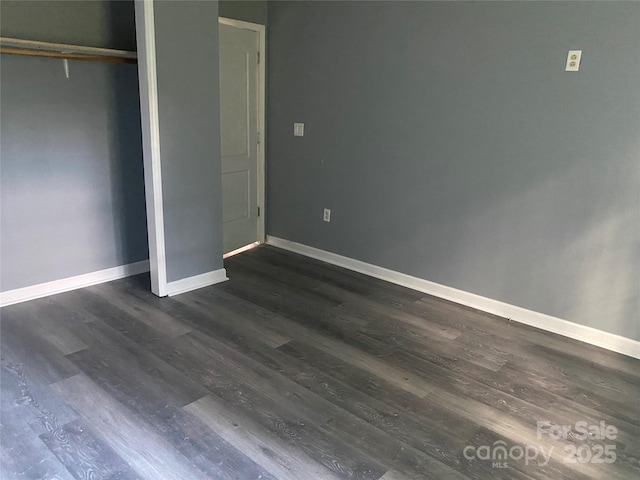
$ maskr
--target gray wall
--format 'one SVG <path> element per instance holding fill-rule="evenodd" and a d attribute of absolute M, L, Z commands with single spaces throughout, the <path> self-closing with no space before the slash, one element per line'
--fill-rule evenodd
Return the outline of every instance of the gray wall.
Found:
<path fill-rule="evenodd" d="M 33 40 L 73 44 L 78 45 L 129 50 L 135 50 L 135 21 L 133 0 L 99 1 L 88 0 L 70 1 L 2 0 L 0 4 L 0 28 L 3 36 Z"/>
<path fill-rule="evenodd" d="M 218 2 L 190 1 L 156 1 L 154 6 L 160 134 L 160 140 L 167 274 L 167 281 L 174 281 L 222 268 L 222 217 L 219 100 L 218 43 Z"/>
<path fill-rule="evenodd" d="M 639 340 L 640 272 L 640 2 L 269 2 L 268 69 L 268 233 L 498 300 Z M 568 49 L 584 50 L 580 73 L 563 72 Z M 305 138 L 292 137 L 292 122 L 305 122 Z M 322 222 L 323 207 L 332 208 L 332 223 Z"/>
<path fill-rule="evenodd" d="M 223 0 L 219 2 L 219 15 L 223 17 L 255 23 L 263 25 L 267 25 L 267 0 L 258 0 L 254 1 L 250 0 Z"/>
<path fill-rule="evenodd" d="M 135 66 L 70 61 L 70 78 L 66 80 L 61 60 L 1 55 L 0 100 L 2 104 L 0 166 L 1 187 L 0 256 L 1 269 L 0 288 L 5 291 L 148 259 L 147 247 L 137 70 Z M 114 46 L 131 49 L 131 32 L 119 40 L 111 36 L 114 24 L 133 26 L 132 9 L 114 8 L 129 13 L 118 20 L 105 14 L 113 11 L 110 5 L 75 2 L 46 2 L 41 12 L 30 2 L 12 2 L 2 1 L 2 35 L 94 46 Z M 71 15 L 72 7 L 82 11 L 95 7 L 95 15 Z M 77 36 L 64 32 L 67 27 L 71 30 L 78 27 Z"/>

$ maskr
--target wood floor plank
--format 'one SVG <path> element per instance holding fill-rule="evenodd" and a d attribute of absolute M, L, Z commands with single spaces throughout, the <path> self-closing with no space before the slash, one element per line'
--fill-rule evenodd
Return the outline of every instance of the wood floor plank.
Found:
<path fill-rule="evenodd" d="M 537 345 L 532 349 L 554 366 L 553 370 L 557 373 L 562 375 L 565 379 L 575 372 L 580 374 L 572 380 L 578 386 L 595 392 L 610 399 L 627 405 L 631 407 L 636 406 L 640 412 L 640 406 L 636 395 L 640 384 L 640 379 L 625 372 L 617 372 L 614 376 L 613 371 L 605 366 L 601 366 L 591 361 L 584 361 L 564 352 L 560 352 L 542 345 Z"/>
<path fill-rule="evenodd" d="M 144 304 L 131 302 L 128 293 L 122 289 L 110 283 L 106 283 L 89 287 L 87 291 L 94 292 L 111 304 L 117 307 L 152 328 L 164 334 L 169 337 L 176 337 L 187 333 L 192 330 L 186 325 L 174 317 L 156 309 L 153 309 Z"/>
<path fill-rule="evenodd" d="M 60 427 L 53 431 L 41 434 L 40 438 L 74 477 L 78 479 L 95 479 L 142 480 L 139 475 L 103 441 L 95 437 L 81 420 L 77 420 Z"/>
<path fill-rule="evenodd" d="M 395 302 L 413 302 L 423 298 L 425 294 L 408 288 L 382 281 L 378 279 L 334 265 L 297 254 L 266 245 L 251 253 L 251 257 L 263 262 L 285 267 L 287 271 L 292 272 L 318 280 L 370 298 L 379 298 L 385 302 L 391 299 Z M 239 261 L 244 262 L 244 258 L 237 257 Z"/>
<path fill-rule="evenodd" d="M 92 380 L 115 396 L 121 395 L 131 401 L 130 406 L 136 405 L 136 409 L 143 410 L 160 405 L 173 405 L 179 407 L 185 405 L 206 394 L 206 390 L 148 350 L 141 349 L 139 345 L 100 322 L 88 324 L 80 334 L 86 341 L 90 348 L 71 354 L 67 358 Z"/>
<path fill-rule="evenodd" d="M 394 470 L 389 470 L 379 479 L 382 480 L 410 480 L 412 476 L 407 476 L 398 472 L 392 471 Z"/>
<path fill-rule="evenodd" d="M 306 291 L 292 287 L 281 281 L 275 281 L 260 274 L 249 268 L 238 265 L 235 269 L 236 282 L 220 284 L 219 288 L 240 296 L 244 295 L 251 296 L 277 313 L 293 315 L 297 318 L 306 318 L 310 313 L 323 311 L 342 304 L 340 300 L 316 290 Z M 285 296 L 287 301 L 282 301 Z"/>
<path fill-rule="evenodd" d="M 405 303 L 400 308 L 436 322 L 472 332 L 480 338 L 502 339 L 501 346 L 512 345 L 515 351 L 521 351 L 522 346 L 532 347 L 543 346 L 571 355 L 585 362 L 593 362 L 602 367 L 607 367 L 617 372 L 622 372 L 640 378 L 640 369 L 636 366 L 637 359 L 609 351 L 566 337 L 552 334 L 543 330 L 513 321 L 442 299 L 431 296 L 426 296 L 411 304 Z M 532 359 L 544 358 L 534 354 Z"/>
<path fill-rule="evenodd" d="M 205 292 L 195 292 L 192 294 L 181 295 L 178 301 L 197 310 L 205 316 L 209 327 L 212 323 L 216 321 L 220 328 L 224 328 L 227 330 L 232 330 L 241 334 L 247 335 L 259 340 L 269 346 L 275 348 L 286 343 L 292 339 L 287 336 L 274 332 L 266 328 L 262 328 L 259 324 L 248 322 L 240 315 L 233 311 L 220 306 L 213 302 L 206 301 L 208 297 Z M 195 317 L 192 313 L 191 318 Z"/>
<path fill-rule="evenodd" d="M 527 418 L 532 418 L 535 414 L 539 415 L 542 414 L 541 410 L 533 408 L 525 402 L 520 402 L 519 404 L 512 398 L 507 398 L 507 403 L 502 400 L 501 396 L 496 394 L 496 391 L 492 396 L 488 397 L 485 394 L 486 388 L 482 385 L 475 382 L 475 387 L 471 389 L 467 388 L 459 392 L 460 394 L 471 395 L 488 404 L 492 404 L 502 408 L 502 404 L 497 402 L 504 402 L 504 405 L 509 407 L 511 413 L 522 416 L 527 411 L 530 413 L 524 417 Z M 430 364 L 426 373 L 433 373 L 432 367 Z M 444 376 L 443 382 L 449 382 L 449 377 Z"/>
<path fill-rule="evenodd" d="M 262 363 L 282 374 L 287 365 L 281 362 L 276 366 L 274 358 L 267 359 L 269 348 L 263 348 L 261 354 L 257 356 L 261 363 L 252 365 L 258 375 L 250 375 L 240 359 L 240 364 L 235 367 L 231 366 L 225 358 L 213 358 L 211 364 L 204 363 L 192 366 L 187 365 L 183 367 L 185 371 L 197 372 L 198 368 L 204 369 L 202 375 L 210 374 L 215 371 L 216 365 L 224 365 L 225 371 L 232 372 L 235 378 L 241 379 L 245 384 L 254 385 L 261 385 L 260 391 L 272 396 L 284 395 L 289 399 L 296 399 L 296 405 L 309 405 L 312 409 L 302 413 L 315 422 L 323 422 L 326 418 L 314 418 L 316 401 L 308 398 L 300 398 L 300 390 L 296 393 L 291 390 L 290 386 L 278 379 L 278 375 L 273 376 L 269 370 L 261 367 Z M 217 352 L 222 352 L 229 357 L 239 358 L 231 348 L 241 348 L 246 355 L 256 358 L 260 346 L 257 341 L 252 345 L 245 342 L 238 343 L 238 337 L 229 330 L 225 331 L 214 330 L 218 335 L 214 338 L 204 338 L 202 343 L 196 346 L 192 344 L 183 344 L 191 335 L 177 340 L 183 343 L 177 344 L 180 351 L 189 352 L 194 352 L 194 358 L 202 358 L 206 355 L 197 351 L 211 349 L 213 354 Z M 442 455 L 435 444 L 431 450 L 438 459 Z M 159 355 L 169 359 L 173 358 L 172 352 L 159 352 Z M 226 336 L 225 346 L 219 345 L 218 341 L 225 340 L 219 334 Z M 220 321 L 220 315 L 211 317 L 211 322 Z M 322 405 L 317 408 L 318 412 L 322 411 Z M 222 373 L 218 372 L 216 375 L 217 379 Z M 191 342 L 198 342 L 195 338 Z M 301 395 L 304 397 L 304 390 Z M 236 320 L 240 320 L 239 316 Z"/>
<path fill-rule="evenodd" d="M 465 370 L 472 375 L 485 375 L 489 372 L 482 369 L 475 369 L 473 364 L 466 363 L 451 356 L 442 348 L 438 348 L 435 353 L 424 344 L 421 349 L 404 338 L 399 345 L 385 345 L 381 339 L 376 341 L 360 333 L 357 325 L 351 326 L 347 323 L 340 324 L 340 318 L 332 318 L 325 315 L 308 314 L 313 317 L 313 322 L 309 322 L 305 319 L 303 323 L 309 326 L 307 330 L 301 329 L 300 321 L 293 323 L 280 316 L 272 316 L 271 321 L 266 327 L 282 331 L 287 331 L 289 335 L 305 343 L 323 348 L 327 352 L 344 360 L 349 361 L 337 349 L 323 342 L 327 335 L 319 335 L 316 339 L 314 329 L 336 336 L 349 342 L 348 348 L 359 347 L 357 351 L 363 351 L 369 354 L 371 359 L 367 361 L 369 367 L 380 364 L 379 358 L 383 358 L 387 368 L 377 372 L 373 369 L 368 370 L 376 375 L 380 376 L 380 372 L 388 372 L 388 367 L 393 366 L 405 371 L 415 370 L 417 366 L 423 365 L 423 370 L 422 380 L 414 376 L 412 381 L 428 390 L 434 364 L 455 369 L 459 371 Z M 386 375 L 386 379 L 399 385 L 398 380 L 403 379 L 396 373 Z M 361 362 L 357 367 L 366 369 Z M 407 351 L 418 355 L 406 355 Z M 428 344 L 433 347 L 434 341 Z"/>
<path fill-rule="evenodd" d="M 210 428 L 271 473 L 275 477 L 281 480 L 318 479 L 336 480 L 342 477 L 324 466 L 291 445 L 283 441 L 246 416 L 238 414 L 227 407 L 223 401 L 213 396 L 206 396 L 183 408 L 197 417 Z"/>
<path fill-rule="evenodd" d="M 368 371 L 420 397 L 425 395 L 431 390 L 428 382 L 410 372 L 393 367 L 371 355 L 367 354 L 351 345 L 320 334 L 301 325 L 283 316 L 279 316 L 269 326 L 281 333 L 318 347 L 326 351 L 332 355 L 354 366 Z M 227 289 L 245 299 L 253 299 L 259 305 L 272 304 L 265 298 L 269 296 L 262 291 L 258 292 L 250 291 L 248 287 L 240 286 L 231 289 Z M 289 308 L 276 308 L 276 312 L 280 313 Z M 289 317 L 296 317 L 295 313 L 288 311 Z"/>
<path fill-rule="evenodd" d="M 462 425 L 455 415 L 447 415 L 443 409 L 436 414 L 433 410 L 422 409 L 414 411 L 415 403 L 411 402 L 402 408 L 403 402 L 397 402 L 393 395 L 385 394 L 390 390 L 387 385 L 384 396 L 371 395 L 364 392 L 361 384 L 350 369 L 347 381 L 342 381 L 314 366 L 313 359 L 309 359 L 307 354 L 308 346 L 297 345 L 295 341 L 278 349 L 301 362 L 298 369 L 291 363 L 280 362 L 281 372 L 308 390 L 374 426 L 402 444 L 409 450 L 409 446 L 421 452 L 426 453 L 439 462 L 454 468 L 460 468 L 458 455 L 451 455 L 447 452 L 463 450 L 465 444 L 463 439 L 468 438 L 468 424 Z M 418 454 L 420 460 L 411 468 L 418 472 L 418 462 L 434 474 L 438 469 L 438 465 Z M 348 422 L 335 418 L 336 423 L 348 425 Z M 452 474 L 440 468 L 439 475 Z M 344 364 L 341 368 L 331 369 L 332 373 L 337 370 L 344 370 Z M 423 471 L 422 476 L 429 475 Z"/>
<path fill-rule="evenodd" d="M 34 379 L 30 378 L 23 364 L 11 362 L 5 358 L 2 362 L 2 389 L 1 402 L 2 408 L 0 413 L 5 420 L 15 425 L 21 425 L 24 430 L 29 430 L 37 435 L 41 433 L 49 432 L 58 428 L 63 424 L 77 419 L 77 413 L 55 395 L 51 394 L 46 385 L 34 385 Z"/>
<path fill-rule="evenodd" d="M 460 335 L 460 331 L 445 328 L 411 315 L 404 315 L 397 311 L 389 309 L 375 302 L 371 302 L 367 306 L 364 301 L 357 304 L 351 301 L 346 301 L 345 303 L 331 310 L 330 313 L 343 321 L 348 321 L 357 325 L 368 332 L 388 335 L 416 342 L 428 342 L 449 341 Z"/>
<path fill-rule="evenodd" d="M 71 315 L 59 311 L 54 300 L 50 298 L 44 298 L 29 302 L 24 306 L 33 308 L 33 323 L 30 328 L 42 335 L 43 339 L 53 346 L 64 355 L 65 355 L 88 348 L 74 333 L 74 324 L 79 320 Z"/>
<path fill-rule="evenodd" d="M 137 318 L 136 314 L 130 314 L 119 307 L 121 306 L 112 303 L 103 297 L 89 290 L 84 289 L 81 291 L 78 290 L 66 293 L 63 301 L 58 303 L 69 310 L 74 310 L 79 309 L 86 315 L 87 323 L 91 323 L 95 321 L 108 325 L 115 330 L 130 336 L 134 336 L 140 343 L 148 344 L 172 337 L 173 333 L 169 335 L 162 332 L 161 329 L 155 328 L 148 323 Z"/>
<path fill-rule="evenodd" d="M 380 466 L 373 460 L 354 449 L 342 439 L 322 430 L 321 425 L 332 417 L 317 401 L 308 397 L 304 392 L 292 390 L 293 384 L 285 386 L 282 378 L 276 383 L 278 376 L 274 371 L 268 379 L 247 368 L 243 368 L 241 360 L 224 346 L 209 337 L 205 342 L 191 335 L 187 335 L 174 341 L 175 349 L 166 351 L 164 356 L 171 363 L 184 371 L 188 371 L 218 397 L 223 399 L 231 406 L 254 420 L 282 440 L 289 442 L 311 457 L 339 475 L 359 475 L 363 478 L 377 478 L 382 474 Z M 348 461 L 344 461 L 344 452 L 350 452 Z M 188 352 L 179 356 L 176 352 Z M 262 370 L 263 375 L 268 375 L 266 371 Z"/>
<path fill-rule="evenodd" d="M 474 399 L 458 396 L 441 389 L 435 389 L 422 401 L 426 403 L 436 402 L 502 437 L 506 438 L 519 445 L 540 445 L 548 449 L 553 446 L 551 459 L 565 466 L 571 472 L 570 478 L 574 473 L 594 478 L 598 478 L 604 475 L 611 479 L 628 479 L 633 472 L 633 468 L 622 464 L 616 465 L 616 469 L 605 469 L 606 465 L 583 463 L 563 463 L 566 456 L 563 453 L 566 447 L 573 443 L 570 439 L 555 439 L 548 437 L 541 439 L 537 438 L 537 429 L 529 423 L 513 416 L 507 417 L 500 414 L 499 410 Z M 547 415 L 538 417 L 542 421 L 547 420 Z M 602 470 L 607 470 L 604 474 Z"/>
<path fill-rule="evenodd" d="M 403 314 L 399 310 L 365 299 L 356 302 L 353 294 L 342 292 L 344 296 L 334 301 L 347 300 L 345 304 L 323 311 L 310 304 L 305 310 L 304 317 L 298 313 L 304 306 L 293 312 L 282 310 L 278 312 L 290 318 L 295 318 L 298 323 L 303 322 L 316 329 L 323 329 L 330 333 L 343 338 L 354 346 L 365 349 L 372 344 L 365 339 L 362 343 L 357 341 L 363 335 L 374 338 L 380 342 L 376 349 L 376 354 L 390 347 L 395 347 L 421 355 L 425 350 L 431 352 L 441 360 L 448 357 L 456 360 L 460 359 L 494 371 L 499 369 L 508 359 L 497 352 L 473 350 L 454 342 L 443 342 L 457 338 L 460 332 L 444 328 L 428 328 L 419 333 L 397 328 L 398 324 L 408 322 L 413 326 L 420 324 L 421 319 L 412 315 Z M 239 281 L 255 284 L 263 295 L 272 288 L 269 282 L 256 273 L 241 271 Z M 288 294 L 288 304 L 305 304 L 307 295 L 303 298 L 293 291 Z M 333 287 L 318 287 L 314 292 L 325 290 L 327 295 L 338 297 L 337 289 Z M 242 296 L 248 293 L 240 287 L 235 287 L 234 293 Z M 352 322 L 353 317 L 358 318 L 362 322 Z M 396 329 L 388 329 L 388 325 L 396 326 Z M 422 321 L 425 325 L 429 323 Z"/>
<path fill-rule="evenodd" d="M 275 480 L 273 476 L 261 465 L 253 461 L 247 453 L 238 449 L 219 434 L 209 428 L 195 416 L 183 409 L 171 406 L 167 406 L 151 415 L 146 417 L 155 428 L 171 445 L 209 478 L 228 480 L 244 478 L 248 479 Z"/>
<path fill-rule="evenodd" d="M 50 394 L 46 385 L 34 383 L 37 378 L 30 378 L 23 363 L 16 363 L 8 358 L 6 348 L 3 352 L 1 382 L 2 392 L 0 397 L 2 408 L 0 412 L 0 479 L 56 479 L 65 480 L 73 478 L 68 472 L 65 467 L 46 447 L 38 437 L 39 434 L 55 431 L 61 424 L 77 419 L 76 412 L 54 395 Z"/>
<path fill-rule="evenodd" d="M 206 390 L 152 355 L 148 352 L 136 354 L 137 346 L 108 327 L 95 322 L 85 328 L 93 335 L 86 350 L 68 356 L 97 386 L 112 396 L 122 409 L 131 412 L 185 458 L 208 478 L 261 478 L 266 480 L 271 478 L 256 465 L 214 433 L 207 430 L 198 422 L 178 408 L 206 394 Z"/>
<path fill-rule="evenodd" d="M 200 470 L 191 465 L 189 461 L 172 447 L 170 443 L 155 432 L 151 426 L 123 407 L 106 392 L 98 387 L 82 373 L 51 385 L 81 416 L 84 422 L 95 431 L 100 433 L 100 438 L 132 467 L 142 478 L 152 480 L 160 478 L 171 480 L 181 480 L 185 479 L 202 480 L 207 478 Z"/>
<path fill-rule="evenodd" d="M 485 383 L 489 384 L 518 398 L 528 401 L 533 401 L 537 405 L 546 407 L 550 409 L 557 405 L 567 405 L 570 410 L 588 412 L 590 417 L 596 416 L 613 424 L 617 423 L 624 424 L 634 438 L 640 438 L 640 432 L 638 422 L 639 407 L 635 404 L 628 405 L 608 399 L 601 398 L 597 403 L 593 405 L 594 394 L 590 392 L 580 395 L 581 390 L 570 381 L 559 379 L 551 373 L 552 369 L 547 369 L 548 375 L 526 372 L 512 364 L 508 364 L 499 371 L 485 379 Z"/>
<path fill-rule="evenodd" d="M 473 478 L 536 479 L 640 479 L 640 361 L 325 263 L 265 245 L 224 260 L 230 281 L 174 297 L 158 298 L 150 292 L 149 275 L 140 275 L 3 308 L 0 320 L 2 375 L 0 379 L 0 474 L 9 479 L 130 478 L 180 480 L 216 479 L 311 480 L 358 478 L 375 480 Z M 555 448 L 549 463 L 510 458 L 505 469 L 488 460 L 464 457 L 465 448 L 490 448 L 497 445 Z M 572 426 L 566 438 L 537 437 L 538 421 L 549 421 L 552 426 L 607 423 L 619 429 L 615 439 L 579 438 Z M 614 463 L 567 462 L 565 448 L 593 449 L 606 444 L 616 450 Z"/>
<path fill-rule="evenodd" d="M 291 386 L 278 380 L 278 376 L 270 375 L 269 370 L 254 366 L 257 370 L 258 375 L 248 373 L 247 369 L 242 366 L 241 362 L 235 367 L 229 364 L 229 358 L 213 357 L 211 363 L 204 362 L 200 365 L 185 366 L 184 369 L 192 372 L 197 371 L 199 367 L 203 369 L 203 378 L 212 374 L 218 382 L 224 373 L 215 369 L 217 365 L 224 366 L 225 372 L 233 373 L 234 378 L 242 379 L 244 385 L 260 385 L 260 391 L 271 396 L 282 394 L 288 399 L 296 399 L 296 404 L 289 407 L 295 410 L 300 409 L 294 405 L 301 405 L 305 407 L 301 413 L 313 422 L 320 423 L 327 419 L 322 417 L 316 418 L 317 413 L 327 410 L 326 406 L 316 405 L 318 402 L 306 395 L 304 391 L 292 391 Z M 442 443 L 438 447 L 438 441 L 442 442 L 442 436 L 436 436 L 437 440 L 430 439 L 412 442 L 420 448 L 425 449 L 432 454 L 433 458 L 428 458 L 415 451 L 413 460 L 407 457 L 412 454 L 409 444 L 413 438 L 409 435 L 401 439 L 410 441 L 401 450 L 401 454 L 405 463 L 412 465 L 412 468 L 418 471 L 422 468 L 422 478 L 431 478 L 429 471 L 433 474 L 433 478 L 439 478 L 443 475 L 451 476 L 453 472 L 442 468 L 439 462 L 443 460 Z M 213 338 L 208 338 L 198 345 L 193 345 L 199 341 L 190 335 L 177 340 L 180 351 L 193 352 L 203 351 L 211 349 L 213 356 L 218 352 L 224 352 L 229 357 L 239 358 L 232 350 L 221 345 Z M 346 418 L 334 409 L 331 418 L 338 425 L 349 425 L 351 418 Z M 363 432 L 366 428 L 361 425 L 356 424 L 351 430 Z M 368 443 L 378 445 L 378 454 L 380 454 L 379 447 L 385 443 L 380 440 Z M 197 358 L 204 359 L 204 352 L 194 353 Z M 166 358 L 173 358 L 171 352 L 166 352 L 162 354 Z M 449 464 L 457 464 L 456 458 L 449 458 Z M 276 371 L 282 373 L 284 367 L 281 363 Z M 377 427 L 385 427 L 384 423 L 379 423 Z M 228 383 L 232 381 L 228 379 L 222 383 Z M 188 340 L 192 343 L 184 344 Z M 393 454 L 398 456 L 398 451 Z M 463 445 L 459 444 L 460 450 Z M 348 407 L 344 410 L 350 411 Z M 431 446 L 427 447 L 428 442 Z"/>
<path fill-rule="evenodd" d="M 214 339 L 209 338 L 204 340 L 204 345 L 215 346 L 215 350 L 223 354 L 225 359 L 220 358 L 216 363 L 224 364 L 227 371 L 233 374 L 234 378 L 241 379 L 244 384 L 257 387 L 261 393 L 271 397 L 279 395 L 289 411 L 299 411 L 301 418 L 306 418 L 315 423 L 322 424 L 326 430 L 326 424 L 331 423 L 330 431 L 338 438 L 351 436 L 351 432 L 358 432 L 358 436 L 351 440 L 356 444 L 362 444 L 360 449 L 384 459 L 384 448 L 388 450 L 386 454 L 388 459 L 401 457 L 406 464 L 417 471 L 421 469 L 425 478 L 439 478 L 443 475 L 454 476 L 454 471 L 442 465 L 442 455 L 433 442 L 432 459 L 413 449 L 410 442 L 392 441 L 380 431 L 384 424 L 364 423 L 371 418 L 361 416 L 348 408 L 337 408 L 333 402 L 334 398 L 328 398 L 322 394 L 318 395 L 307 385 L 300 385 L 284 371 L 284 365 L 282 361 L 276 373 L 247 356 L 221 345 L 217 345 Z M 270 351 L 275 356 L 276 352 L 265 348 L 262 353 L 268 356 Z M 424 442 L 416 442 L 420 448 L 424 447 Z M 377 446 L 375 452 L 369 448 L 373 445 Z M 229 362 L 235 362 L 235 368 Z M 452 459 L 450 463 L 456 463 Z"/>
<path fill-rule="evenodd" d="M 539 445 L 535 445 L 536 450 L 530 450 L 530 459 L 524 457 L 519 459 L 519 453 L 512 455 L 508 455 L 500 461 L 495 462 L 501 465 L 495 468 L 492 461 L 485 478 L 498 478 L 509 480 L 518 478 L 537 479 L 562 479 L 585 480 L 589 477 L 581 473 L 569 470 L 561 463 L 556 460 L 548 458 L 548 449 L 541 450 Z M 473 448 L 469 454 L 472 460 L 463 464 L 463 469 L 472 472 L 478 469 L 484 463 L 476 457 L 481 453 L 478 449 L 503 446 L 509 452 L 514 445 L 509 438 L 501 436 L 486 428 L 480 428 L 468 442 L 468 446 Z"/>
<path fill-rule="evenodd" d="M 77 374 L 78 370 L 58 349 L 43 339 L 42 333 L 33 328 L 31 309 L 25 308 L 23 304 L 19 304 L 2 309 L 0 344 L 1 357 L 14 363 L 23 365 L 26 373 L 34 384 L 46 385 Z"/>
<path fill-rule="evenodd" d="M 73 480 L 74 478 L 63 465 L 34 433 L 17 425 L 11 428 L 7 425 L 8 415 L 3 414 L 0 420 L 0 477 L 4 480 Z"/>

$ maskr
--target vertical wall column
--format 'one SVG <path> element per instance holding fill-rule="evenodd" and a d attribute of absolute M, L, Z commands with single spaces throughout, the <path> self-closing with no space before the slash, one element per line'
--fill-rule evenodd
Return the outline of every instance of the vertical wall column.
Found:
<path fill-rule="evenodd" d="M 168 1 L 136 0 L 136 24 L 139 66 L 146 196 L 152 288 L 155 294 L 161 296 L 176 294 L 226 280 L 222 259 L 222 215 L 218 45 L 218 4 L 214 1 Z"/>

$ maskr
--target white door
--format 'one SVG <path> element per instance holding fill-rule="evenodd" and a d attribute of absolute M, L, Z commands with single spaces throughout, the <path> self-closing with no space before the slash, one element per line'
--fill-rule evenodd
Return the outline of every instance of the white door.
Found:
<path fill-rule="evenodd" d="M 258 82 L 259 72 L 258 68 L 259 32 L 220 23 L 220 78 L 223 212 L 223 248 L 226 253 L 258 241 L 258 205 Z"/>

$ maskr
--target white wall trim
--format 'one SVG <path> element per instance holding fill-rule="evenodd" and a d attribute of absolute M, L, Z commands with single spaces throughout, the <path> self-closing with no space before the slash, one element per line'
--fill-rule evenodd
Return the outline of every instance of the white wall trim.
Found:
<path fill-rule="evenodd" d="M 219 17 L 219 24 L 225 25 L 257 32 L 259 37 L 259 47 L 260 62 L 258 65 L 258 97 L 257 101 L 258 117 L 258 132 L 261 137 L 261 141 L 258 145 L 257 184 L 257 201 L 260 212 L 260 216 L 258 219 L 258 225 L 257 240 L 261 243 L 265 241 L 266 196 L 266 173 L 266 152 L 265 148 L 266 142 L 266 45 L 266 29 L 264 25 L 257 24 L 223 17 Z"/>
<path fill-rule="evenodd" d="M 167 295 L 172 296 L 212 285 L 228 280 L 225 269 L 223 268 L 217 270 L 171 282 L 167 283 Z"/>
<path fill-rule="evenodd" d="M 149 261 L 146 260 L 138 262 L 80 275 L 12 290 L 4 292 L 0 292 L 0 306 L 6 306 L 77 289 L 122 278 L 147 272 L 149 271 Z"/>
<path fill-rule="evenodd" d="M 550 332 L 564 336 L 632 357 L 640 359 L 640 342 L 618 335 L 596 329 L 530 310 L 505 303 L 388 269 L 298 243 L 272 236 L 267 236 L 267 243 L 276 247 L 313 258 L 409 288 L 448 300 Z"/>
<path fill-rule="evenodd" d="M 159 296 L 167 296 L 167 286 L 164 221 L 162 185 L 157 79 L 154 11 L 153 0 L 136 0 L 136 22 L 138 53 L 138 64 L 143 136 L 143 154 L 147 215 L 149 250 L 150 259 L 151 285 L 153 293 Z"/>

